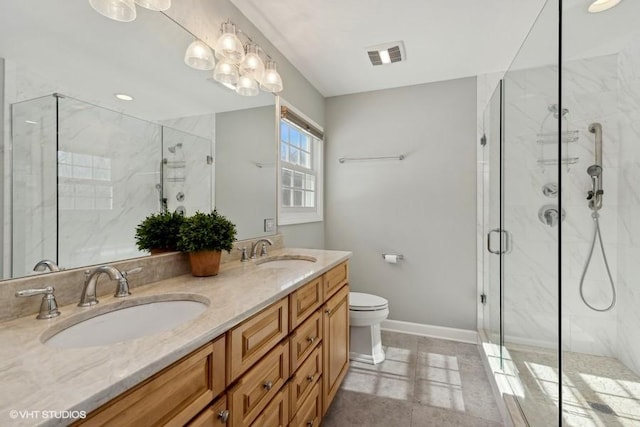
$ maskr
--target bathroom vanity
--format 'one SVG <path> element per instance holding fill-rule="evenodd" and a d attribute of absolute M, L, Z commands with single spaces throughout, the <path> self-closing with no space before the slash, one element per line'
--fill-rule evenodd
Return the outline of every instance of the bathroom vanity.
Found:
<path fill-rule="evenodd" d="M 219 275 L 210 278 L 176 277 L 132 290 L 131 299 L 167 295 L 204 298 L 210 303 L 206 311 L 195 319 L 168 331 L 105 346 L 78 348 L 52 348 L 41 342 L 57 324 L 94 308 L 64 306 L 58 319 L 40 321 L 31 316 L 0 324 L 0 340 L 14 345 L 0 349 L 0 354 L 10 365 L 0 373 L 1 391 L 0 424 L 5 425 L 108 425 L 127 426 L 152 425 L 319 426 L 347 371 L 349 351 L 348 252 L 295 249 L 295 253 L 317 260 L 313 262 L 267 262 L 263 264 L 234 262 L 223 266 Z M 8 419 L 9 411 L 14 410 L 53 410 L 86 411 L 84 419 Z M 114 297 L 100 298 L 100 305 L 119 304 Z M 275 250 L 271 257 L 281 258 L 292 250 Z"/>

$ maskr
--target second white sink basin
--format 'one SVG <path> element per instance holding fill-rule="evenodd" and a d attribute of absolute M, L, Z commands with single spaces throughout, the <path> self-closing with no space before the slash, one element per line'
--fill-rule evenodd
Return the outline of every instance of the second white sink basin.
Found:
<path fill-rule="evenodd" d="M 64 329 L 45 333 L 41 339 L 45 345 L 61 348 L 74 348 L 106 345 L 151 335 L 174 328 L 197 317 L 208 308 L 208 300 L 202 297 L 180 296 L 173 296 L 172 299 L 159 301 L 155 298 L 146 298 L 126 302 L 127 304 L 118 305 L 109 310 L 109 306 L 96 308 L 103 308 L 103 312 L 88 318 L 79 314 L 76 318 L 69 319 L 70 326 L 60 325 Z"/>

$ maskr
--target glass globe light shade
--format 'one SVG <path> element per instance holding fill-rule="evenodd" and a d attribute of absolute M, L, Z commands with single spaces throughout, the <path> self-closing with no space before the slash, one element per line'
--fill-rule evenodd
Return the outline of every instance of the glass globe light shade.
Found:
<path fill-rule="evenodd" d="M 91 7 L 99 13 L 108 18 L 121 22 L 132 22 L 136 17 L 136 10 L 134 0 L 89 0 Z"/>
<path fill-rule="evenodd" d="M 240 76 L 236 88 L 237 93 L 243 96 L 255 96 L 259 94 L 258 84 L 255 80 L 249 77 L 245 76 Z"/>
<path fill-rule="evenodd" d="M 238 81 L 239 77 L 237 67 L 225 60 L 220 60 L 217 64 L 214 69 L 213 78 L 217 81 L 229 87 L 233 87 Z"/>
<path fill-rule="evenodd" d="M 283 89 L 283 84 L 282 79 L 276 69 L 276 65 L 275 61 L 268 60 L 266 65 L 266 69 L 263 77 L 260 84 L 260 87 L 263 91 L 275 93 L 281 92 Z"/>
<path fill-rule="evenodd" d="M 171 6 L 171 0 L 135 0 L 136 4 L 144 8 L 154 11 L 163 11 L 168 10 Z"/>
<path fill-rule="evenodd" d="M 210 47 L 200 40 L 196 40 L 190 44 L 186 51 L 184 60 L 187 65 L 198 70 L 212 70 L 215 65 L 214 55 Z"/>
<path fill-rule="evenodd" d="M 215 47 L 215 52 L 216 58 L 220 60 L 225 59 L 233 64 L 237 64 L 241 63 L 245 55 L 244 48 L 236 33 L 235 25 L 229 22 L 222 25 L 222 34 L 218 40 Z"/>
<path fill-rule="evenodd" d="M 249 44 L 247 47 L 247 51 L 244 59 L 241 63 L 239 68 L 240 74 L 244 75 L 248 77 L 252 78 L 257 81 L 261 81 L 263 77 L 265 71 L 265 67 L 263 62 L 259 55 L 258 50 L 258 46 L 254 44 Z"/>

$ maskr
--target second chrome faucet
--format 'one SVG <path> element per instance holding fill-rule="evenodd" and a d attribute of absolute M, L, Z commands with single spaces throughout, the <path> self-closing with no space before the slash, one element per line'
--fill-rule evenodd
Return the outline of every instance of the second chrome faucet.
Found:
<path fill-rule="evenodd" d="M 130 274 L 136 273 L 142 270 L 140 267 L 126 272 L 121 272 L 115 267 L 108 265 L 104 265 L 95 268 L 95 269 L 85 271 L 85 279 L 80 301 L 78 306 L 85 307 L 91 306 L 97 304 L 96 289 L 97 280 L 102 273 L 107 274 L 111 280 L 115 280 L 118 282 L 116 291 L 113 297 L 125 297 L 130 295 L 129 286 L 127 276 Z"/>

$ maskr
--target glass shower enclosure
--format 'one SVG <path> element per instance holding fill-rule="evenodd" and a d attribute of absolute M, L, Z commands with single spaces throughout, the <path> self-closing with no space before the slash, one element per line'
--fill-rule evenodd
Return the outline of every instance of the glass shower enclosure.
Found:
<path fill-rule="evenodd" d="M 481 244 L 479 287 L 483 303 L 479 305 L 479 333 L 497 385 L 513 418 L 532 426 L 640 426 L 640 249 L 640 116 L 640 35 L 634 23 L 640 18 L 640 4 L 625 0 L 615 8 L 599 14 L 586 11 L 591 2 L 548 0 L 508 70 L 487 100 L 481 119 L 483 139 L 479 154 Z"/>

